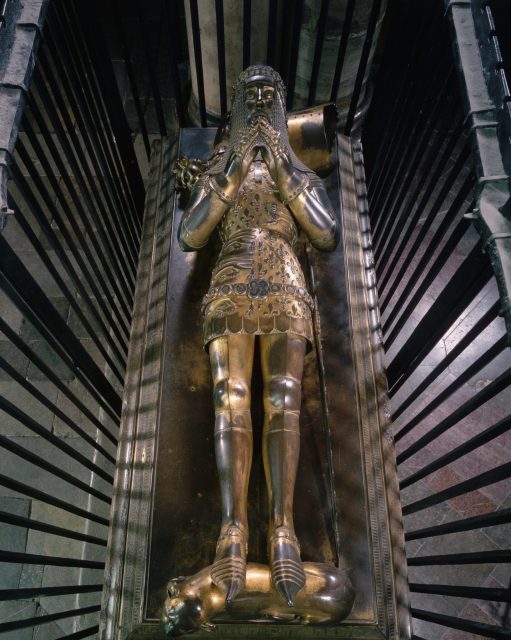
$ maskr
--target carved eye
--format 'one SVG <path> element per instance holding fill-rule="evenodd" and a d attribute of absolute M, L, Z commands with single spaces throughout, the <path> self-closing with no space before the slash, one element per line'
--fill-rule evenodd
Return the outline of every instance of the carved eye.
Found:
<path fill-rule="evenodd" d="M 247 99 L 251 100 L 255 98 L 255 94 L 256 95 L 254 90 L 248 90 L 246 93 L 246 99 Z"/>

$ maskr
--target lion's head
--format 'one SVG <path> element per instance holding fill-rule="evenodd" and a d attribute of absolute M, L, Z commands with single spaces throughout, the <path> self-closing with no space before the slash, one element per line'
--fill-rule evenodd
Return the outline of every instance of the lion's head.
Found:
<path fill-rule="evenodd" d="M 199 598 L 184 597 L 181 593 L 180 585 L 185 579 L 181 577 L 170 580 L 167 586 L 167 597 L 164 603 L 160 624 L 167 636 L 175 637 L 201 629 L 207 631 L 212 631 L 216 626 L 202 619 L 203 609 L 202 604 Z"/>

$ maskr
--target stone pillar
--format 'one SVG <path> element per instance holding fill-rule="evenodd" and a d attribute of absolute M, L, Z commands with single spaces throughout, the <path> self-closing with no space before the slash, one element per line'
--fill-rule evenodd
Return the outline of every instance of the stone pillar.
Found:
<path fill-rule="evenodd" d="M 346 119 L 358 69 L 373 0 L 357 0 L 351 26 L 348 45 L 342 71 L 341 81 L 337 95 L 337 103 L 341 123 Z M 348 0 L 330 0 L 317 84 L 315 104 L 330 102 L 331 88 L 336 66 L 339 47 Z M 321 0 L 305 0 L 304 5 L 298 59 L 294 109 L 304 108 L 307 103 L 310 79 L 314 56 L 317 28 L 321 5 Z M 367 82 L 387 2 L 384 0 L 375 33 L 359 100 L 359 110 L 368 106 Z"/>
<path fill-rule="evenodd" d="M 213 124 L 218 123 L 221 115 L 215 1 L 211 0 L 199 0 L 198 6 L 206 107 L 209 121 Z M 224 23 L 227 93 L 228 109 L 230 109 L 231 89 L 238 75 L 243 69 L 243 11 L 244 3 L 239 0 L 224 0 Z M 251 3 L 251 64 L 266 62 L 268 21 L 268 0 L 257 0 Z M 190 115 L 195 124 L 200 124 L 198 109 L 198 94 L 192 30 L 189 2 L 185 2 L 188 47 L 191 67 L 192 91 L 190 102 Z"/>
<path fill-rule="evenodd" d="M 210 124 L 218 123 L 221 115 L 215 4 L 215 0 L 199 0 L 198 5 L 206 108 Z M 353 17 L 337 98 L 341 125 L 347 116 L 363 47 L 373 0 L 357 0 Z M 298 56 L 294 103 L 294 110 L 306 108 L 313 62 L 321 0 L 304 0 Z M 317 84 L 315 104 L 330 102 L 331 89 L 348 0 L 330 0 Z M 243 67 L 243 11 L 244 3 L 239 0 L 224 0 L 224 23 L 228 110 L 230 106 L 230 96 L 232 85 Z M 253 0 L 251 14 L 251 63 L 266 63 L 268 23 L 268 0 Z M 193 123 L 200 125 L 197 82 L 189 1 L 185 5 L 188 46 L 191 70 L 192 90 L 190 101 L 190 113 Z M 383 0 L 380 15 L 374 36 L 359 102 L 359 108 L 356 121 L 361 119 L 369 103 L 367 82 L 387 2 Z M 283 13 L 284 4 L 281 0 L 278 4 L 278 23 L 275 30 L 277 34 L 281 33 L 286 17 Z M 277 60 L 286 54 L 278 37 L 275 46 Z"/>

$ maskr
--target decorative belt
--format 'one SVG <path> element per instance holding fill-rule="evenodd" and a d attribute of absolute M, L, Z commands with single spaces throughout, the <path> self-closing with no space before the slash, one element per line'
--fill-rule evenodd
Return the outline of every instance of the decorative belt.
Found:
<path fill-rule="evenodd" d="M 288 294 L 293 295 L 301 299 L 311 308 L 314 306 L 312 298 L 304 287 L 298 287 L 294 285 L 269 282 L 263 279 L 250 280 L 247 285 L 243 283 L 225 284 L 217 287 L 211 287 L 202 300 L 202 310 L 212 301 L 220 297 L 234 295 L 246 295 L 252 299 L 264 299 L 270 295 L 275 294 Z"/>

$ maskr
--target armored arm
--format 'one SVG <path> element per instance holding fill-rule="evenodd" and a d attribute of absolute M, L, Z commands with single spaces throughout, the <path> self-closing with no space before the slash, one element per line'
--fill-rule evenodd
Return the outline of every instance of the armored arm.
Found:
<path fill-rule="evenodd" d="M 239 188 L 245 177 L 257 153 L 257 149 L 252 144 L 254 132 L 247 132 L 246 136 L 242 137 L 238 146 L 229 157 L 224 170 L 215 175 L 205 175 L 200 178 L 193 188 L 189 204 L 184 213 L 178 231 L 178 240 L 182 251 L 194 251 L 204 247 L 210 236 L 228 208 L 234 205 Z"/>
<path fill-rule="evenodd" d="M 281 143 L 280 134 L 263 121 L 261 125 L 263 137 L 266 143 L 261 150 L 265 161 L 278 189 L 283 203 L 289 206 L 297 222 L 307 236 L 314 247 L 324 251 L 333 251 L 339 242 L 340 234 L 340 228 L 334 216 L 331 204 L 324 188 L 319 178 L 311 181 L 307 175 L 294 168 L 291 158 L 290 150 Z"/>
<path fill-rule="evenodd" d="M 284 201 L 290 208 L 296 220 L 315 248 L 325 251 L 333 251 L 337 247 L 340 237 L 340 227 L 334 216 L 330 202 L 323 186 L 319 184 L 312 185 L 307 177 L 295 170 L 280 190 Z"/>
<path fill-rule="evenodd" d="M 215 191 L 212 185 L 214 179 L 207 175 L 201 177 L 193 188 L 189 203 L 184 213 L 179 226 L 178 233 L 179 245 L 183 251 L 196 251 L 204 246 L 230 204 Z"/>

